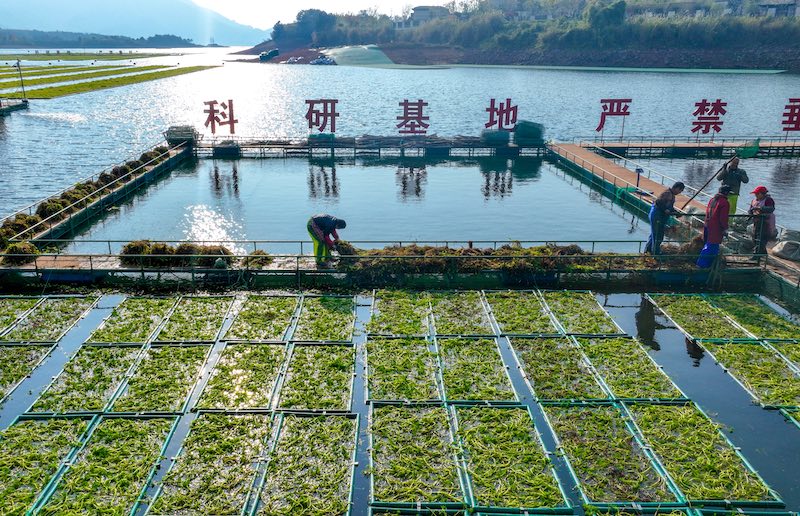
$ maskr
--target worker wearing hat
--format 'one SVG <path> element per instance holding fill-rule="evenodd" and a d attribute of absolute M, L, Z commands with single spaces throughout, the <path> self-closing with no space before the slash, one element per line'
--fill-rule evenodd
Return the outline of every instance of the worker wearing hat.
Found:
<path fill-rule="evenodd" d="M 704 238 L 705 244 L 696 263 L 699 268 L 709 268 L 714 262 L 719 252 L 720 245 L 727 234 L 730 206 L 728 198 L 732 191 L 730 185 L 722 185 L 715 196 L 710 201 L 706 210 L 706 216 L 704 230 Z"/>
<path fill-rule="evenodd" d="M 739 168 L 740 161 L 738 157 L 734 157 L 723 169 L 717 176 L 717 180 L 722 182 L 722 186 L 728 186 L 732 189 L 728 197 L 728 201 L 730 205 L 729 215 L 735 215 L 737 208 L 738 200 L 740 193 L 741 184 L 749 182 L 749 178 L 745 170 Z"/>
<path fill-rule="evenodd" d="M 766 246 L 768 241 L 776 237 L 777 233 L 775 213 L 775 203 L 765 186 L 758 186 L 751 192 L 755 197 L 751 202 L 749 210 L 749 214 L 753 217 L 754 223 L 754 239 L 755 253 L 761 255 L 766 255 L 767 251 Z"/>

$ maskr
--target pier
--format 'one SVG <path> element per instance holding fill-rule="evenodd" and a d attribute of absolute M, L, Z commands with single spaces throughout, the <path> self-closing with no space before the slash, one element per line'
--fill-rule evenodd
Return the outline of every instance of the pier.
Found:
<path fill-rule="evenodd" d="M 759 138 L 724 138 L 710 141 L 693 138 L 632 138 L 619 140 L 585 139 L 579 139 L 573 142 L 580 146 L 591 149 L 604 150 L 623 156 L 648 158 L 653 157 L 670 157 L 675 158 L 698 157 L 720 157 L 727 154 L 732 154 L 736 149 L 748 146 L 755 140 L 759 139 L 759 157 L 795 157 L 800 156 L 800 139 L 796 138 L 781 137 Z"/>
<path fill-rule="evenodd" d="M 12 112 L 19 110 L 28 109 L 29 103 L 27 99 L 18 100 L 16 99 L 10 99 L 0 98 L 0 116 L 6 116 Z"/>

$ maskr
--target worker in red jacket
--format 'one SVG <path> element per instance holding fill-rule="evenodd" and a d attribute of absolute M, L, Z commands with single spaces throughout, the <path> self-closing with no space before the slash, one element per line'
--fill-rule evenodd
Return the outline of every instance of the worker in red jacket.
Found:
<path fill-rule="evenodd" d="M 697 261 L 697 266 L 701 268 L 707 268 L 711 266 L 719 253 L 719 248 L 724 236 L 727 236 L 729 214 L 730 212 L 730 205 L 728 198 L 732 191 L 731 187 L 727 185 L 723 185 L 715 196 L 710 201 L 707 206 L 704 230 L 704 238 L 705 244 Z"/>

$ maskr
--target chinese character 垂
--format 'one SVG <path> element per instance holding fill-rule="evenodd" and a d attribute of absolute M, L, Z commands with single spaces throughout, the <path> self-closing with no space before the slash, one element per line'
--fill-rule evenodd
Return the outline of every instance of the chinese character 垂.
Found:
<path fill-rule="evenodd" d="M 498 107 L 496 99 L 491 99 L 490 105 L 486 110 L 489 114 L 489 122 L 485 124 L 485 128 L 491 128 L 497 126 L 499 130 L 506 130 L 510 131 L 512 126 L 517 123 L 518 111 L 518 106 L 513 105 L 509 97 L 505 102 L 500 102 Z"/>
<path fill-rule="evenodd" d="M 800 131 L 800 98 L 791 98 L 785 107 L 785 111 L 783 114 L 784 120 L 782 121 L 783 131 L 787 132 L 794 131 Z"/>
<path fill-rule="evenodd" d="M 309 129 L 317 128 L 320 132 L 324 132 L 330 123 L 330 133 L 336 133 L 336 120 L 339 116 L 336 107 L 338 100 L 334 99 L 319 99 L 317 100 L 305 100 L 308 106 L 308 110 L 306 114 Z"/>
<path fill-rule="evenodd" d="M 424 110 L 429 104 L 421 99 L 414 102 L 407 99 L 399 104 L 403 109 L 403 114 L 396 119 L 400 121 L 396 126 L 399 130 L 399 134 L 426 134 L 430 125 L 426 122 L 431 118 L 428 116 L 424 116 Z"/>
<path fill-rule="evenodd" d="M 204 112 L 208 115 L 205 122 L 204 126 L 207 127 L 211 126 L 211 131 L 212 135 L 216 133 L 216 127 L 228 125 L 230 128 L 230 135 L 235 134 L 235 124 L 239 122 L 234 115 L 234 108 L 233 101 L 229 99 L 227 103 L 224 102 L 220 103 L 215 100 L 204 102 L 207 108 Z M 218 109 L 218 104 L 221 109 Z"/>
<path fill-rule="evenodd" d="M 598 127 L 596 128 L 596 132 L 600 132 L 604 130 L 605 124 L 608 117 L 617 116 L 625 117 L 631 115 L 629 110 L 632 99 L 601 99 L 601 103 L 602 109 L 600 121 Z M 624 117 L 623 119 L 623 125 L 624 123 Z"/>
<path fill-rule="evenodd" d="M 719 133 L 722 129 L 723 122 L 721 117 L 727 113 L 726 106 L 728 104 L 720 99 L 710 103 L 707 99 L 703 99 L 702 101 L 695 103 L 696 109 L 692 115 L 698 118 L 692 122 L 692 133 L 702 132 L 702 134 L 707 134 L 713 130 L 715 133 Z"/>

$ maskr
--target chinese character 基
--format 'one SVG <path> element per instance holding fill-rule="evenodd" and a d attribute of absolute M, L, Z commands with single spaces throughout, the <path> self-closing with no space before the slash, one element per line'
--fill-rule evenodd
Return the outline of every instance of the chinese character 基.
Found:
<path fill-rule="evenodd" d="M 782 123 L 784 132 L 800 131 L 800 98 L 791 98 L 785 107 L 785 111 L 783 114 L 783 119 Z"/>
<path fill-rule="evenodd" d="M 229 99 L 227 103 L 224 102 L 220 103 L 215 100 L 204 102 L 207 108 L 204 112 L 207 116 L 204 126 L 209 127 L 210 125 L 212 135 L 216 133 L 217 126 L 229 126 L 231 135 L 235 134 L 235 124 L 239 122 L 234 115 L 234 109 L 233 100 Z"/>
<path fill-rule="evenodd" d="M 702 134 L 707 134 L 712 131 L 716 133 L 721 132 L 723 123 L 722 118 L 727 112 L 726 108 L 727 104 L 720 99 L 710 103 L 706 98 L 701 101 L 694 104 L 696 108 L 693 114 L 696 118 L 692 123 L 692 133 L 702 132 Z"/>
<path fill-rule="evenodd" d="M 427 130 L 431 125 L 426 122 L 431 118 L 424 115 L 424 110 L 429 104 L 421 99 L 414 102 L 407 99 L 398 104 L 403 108 L 403 114 L 396 119 L 400 121 L 396 126 L 399 130 L 399 134 L 426 134 Z"/>
<path fill-rule="evenodd" d="M 316 100 L 305 100 L 308 107 L 306 115 L 309 129 L 317 128 L 319 132 L 325 132 L 326 128 L 330 125 L 330 133 L 336 133 L 336 120 L 340 114 L 335 110 L 339 100 L 333 99 L 318 99 Z"/>
<path fill-rule="evenodd" d="M 500 102 L 498 106 L 496 99 L 491 99 L 490 105 L 486 110 L 489 114 L 489 122 L 485 124 L 485 128 L 491 128 L 497 126 L 498 130 L 506 130 L 510 131 L 512 127 L 517 123 L 518 111 L 518 106 L 513 105 L 509 97 L 505 102 Z"/>
<path fill-rule="evenodd" d="M 598 127 L 596 128 L 596 132 L 600 132 L 604 130 L 605 124 L 608 117 L 614 117 L 618 116 L 625 117 L 631 115 L 629 110 L 632 99 L 601 99 L 601 103 L 602 109 L 600 121 Z M 624 119 L 623 117 L 623 132 L 624 130 Z"/>

